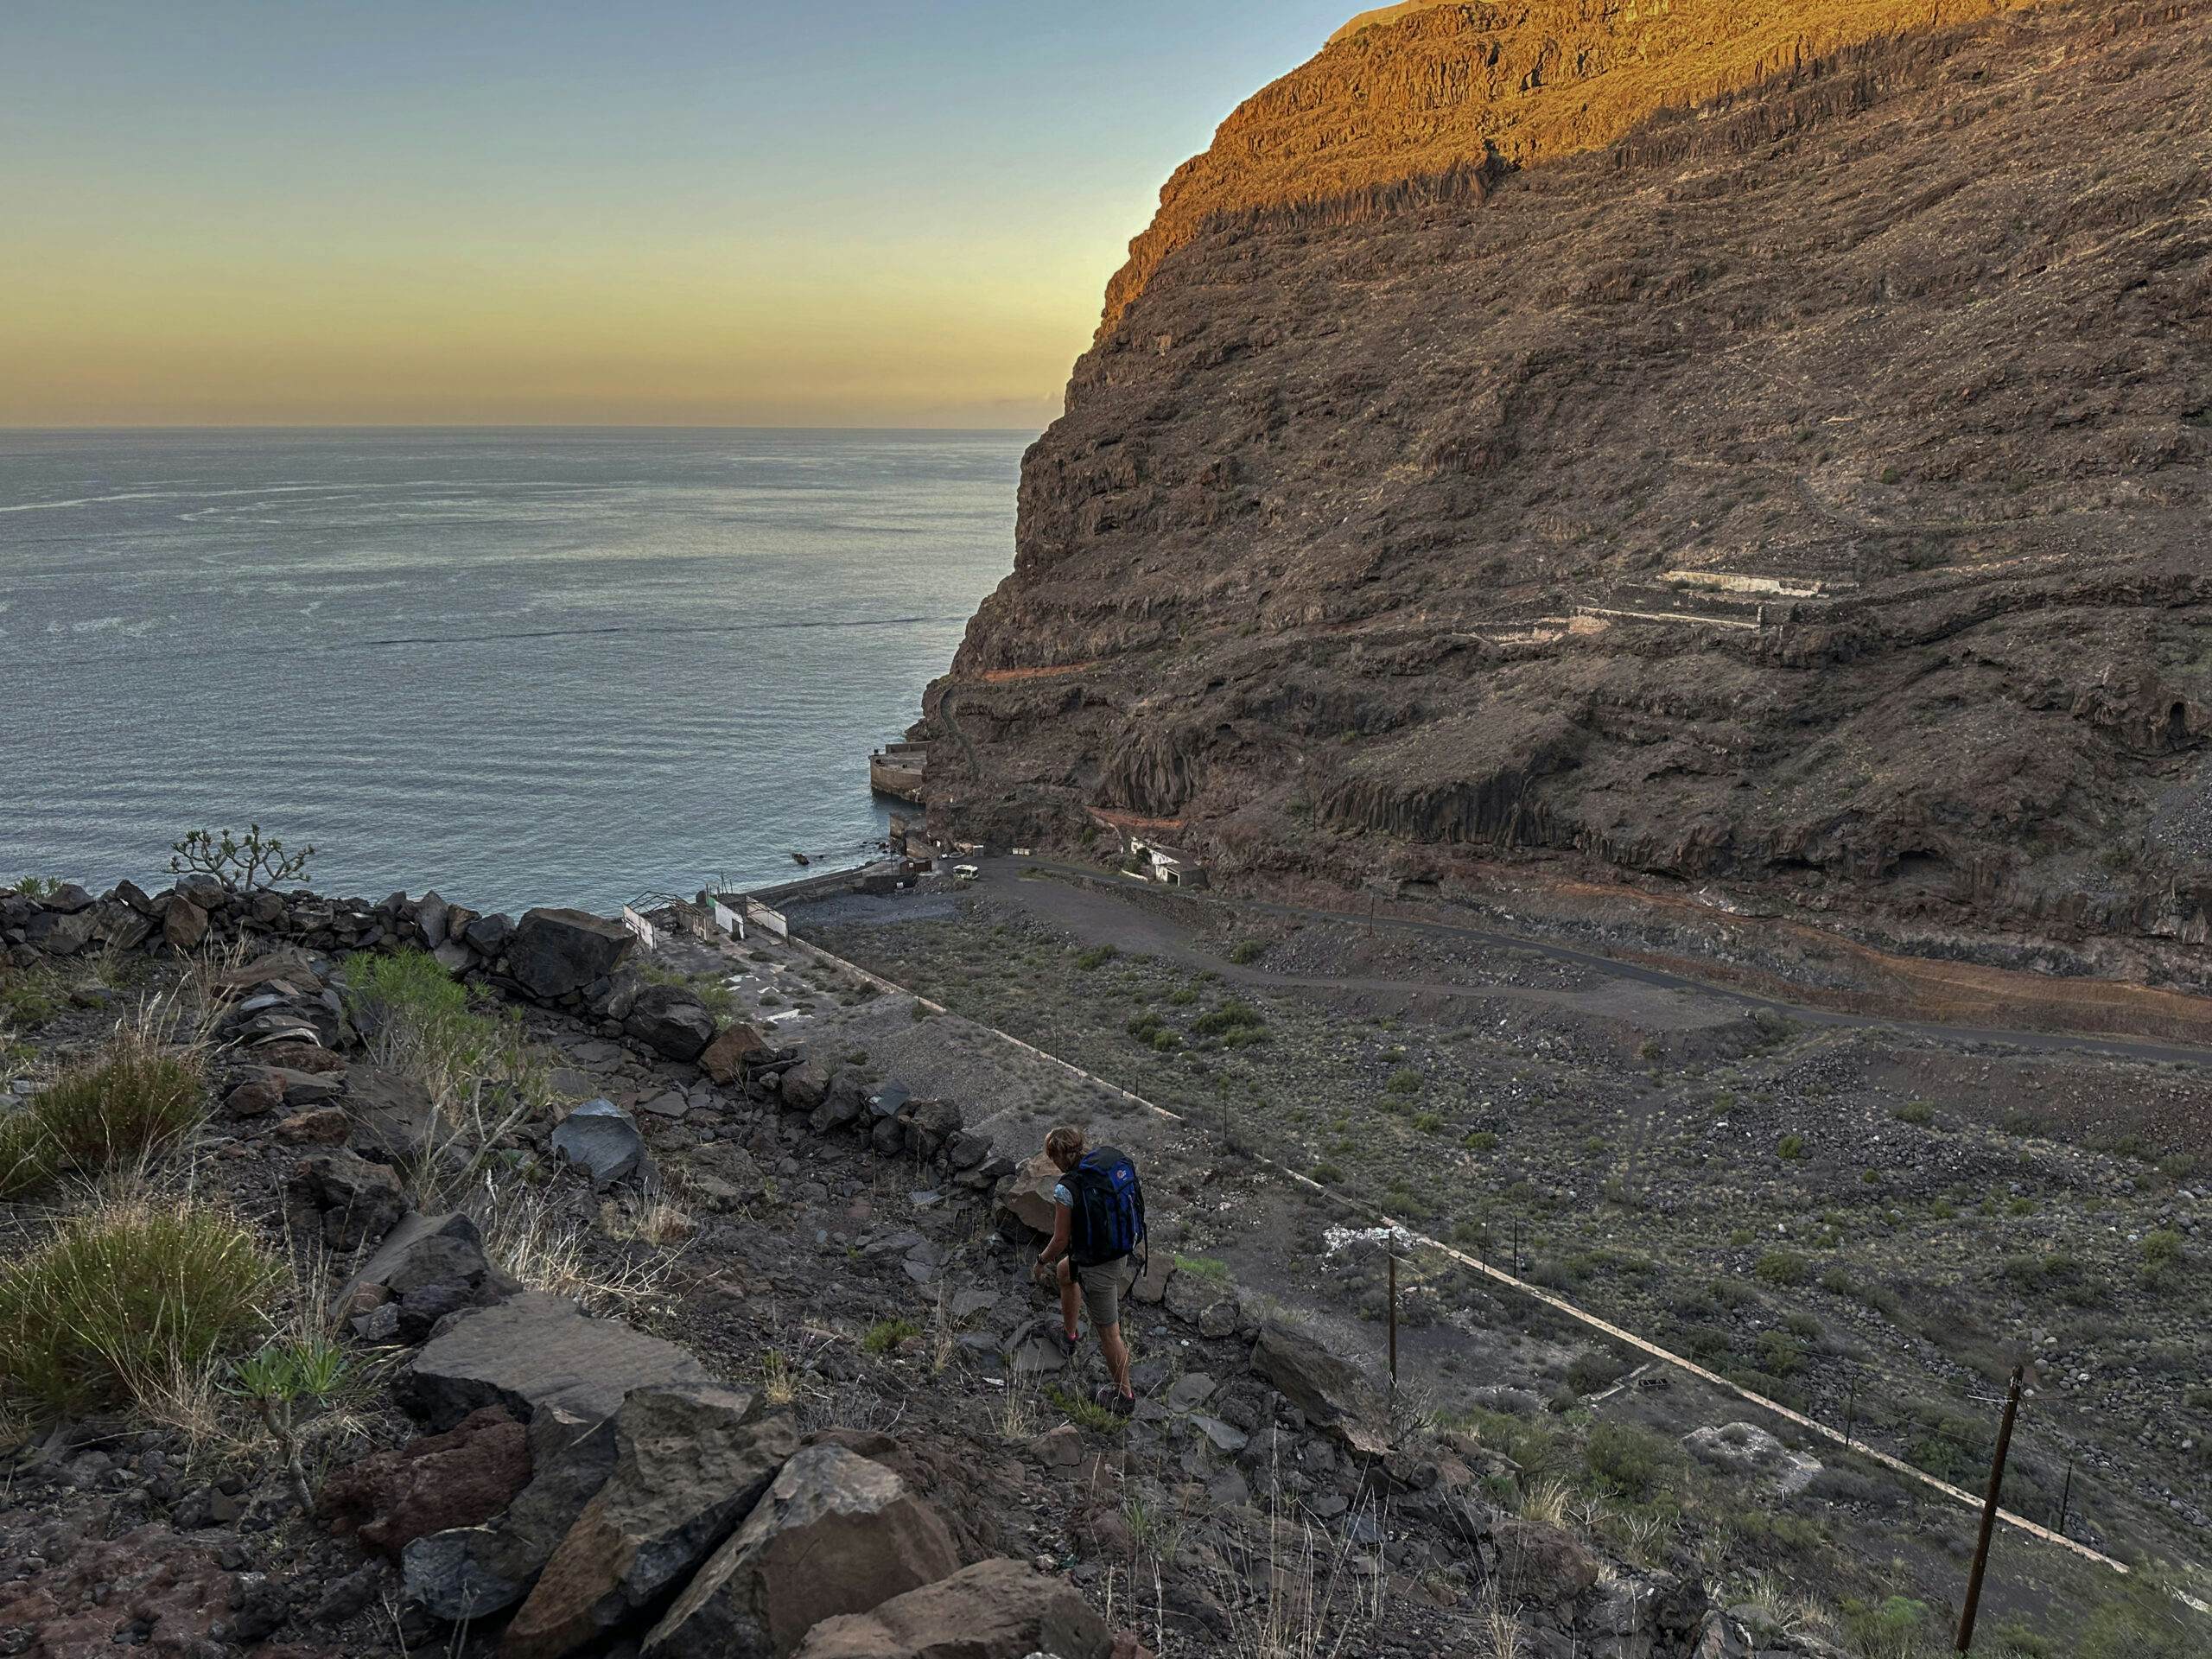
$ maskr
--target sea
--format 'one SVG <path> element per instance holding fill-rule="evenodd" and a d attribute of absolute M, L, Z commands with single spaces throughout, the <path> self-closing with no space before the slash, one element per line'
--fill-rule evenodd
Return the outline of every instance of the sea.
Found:
<path fill-rule="evenodd" d="M 791 880 L 808 860 L 856 862 L 887 830 L 887 806 L 869 795 L 868 753 L 918 718 L 923 687 L 948 667 L 969 615 L 1012 567 L 1016 480 L 1027 432 L 539 429 L 0 432 L 0 887 L 25 875 L 165 886 L 171 845 L 189 830 L 247 827 L 316 851 L 305 880 L 328 894 L 440 893 L 485 911 L 571 904 L 606 913 L 643 898 Z"/>

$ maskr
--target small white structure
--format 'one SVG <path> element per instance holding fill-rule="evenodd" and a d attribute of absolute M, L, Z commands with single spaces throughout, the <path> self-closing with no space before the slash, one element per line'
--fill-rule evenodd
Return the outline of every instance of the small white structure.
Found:
<path fill-rule="evenodd" d="M 1132 836 L 1128 843 L 1130 854 L 1144 861 L 1144 875 L 1147 880 L 1166 887 L 1198 889 L 1210 886 L 1205 868 L 1198 861 L 1186 853 Z"/>
<path fill-rule="evenodd" d="M 621 918 L 625 925 L 637 938 L 648 952 L 655 950 L 657 943 L 656 930 L 651 922 L 632 907 L 626 905 L 622 909 Z"/>

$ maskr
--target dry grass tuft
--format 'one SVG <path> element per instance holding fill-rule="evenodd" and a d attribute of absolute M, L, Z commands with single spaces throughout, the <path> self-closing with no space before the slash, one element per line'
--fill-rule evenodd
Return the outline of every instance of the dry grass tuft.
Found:
<path fill-rule="evenodd" d="M 0 1382 L 10 1395 L 50 1411 L 67 1412 L 119 1401 L 161 1410 L 195 1388 L 207 1369 L 257 1327 L 281 1269 L 237 1218 L 218 1207 L 142 1194 L 105 1200 L 63 1220 L 50 1237 L 22 1260 L 0 1267 Z"/>
<path fill-rule="evenodd" d="M 119 1027 L 97 1059 L 64 1072 L 23 1108 L 0 1120 L 0 1198 L 13 1198 L 68 1175 L 96 1177 L 113 1170 L 143 1165 L 185 1143 L 205 1119 L 207 1099 L 197 1053 L 175 1051 L 160 1039 L 156 1024 Z"/>
<path fill-rule="evenodd" d="M 480 1229 L 487 1256 L 527 1287 L 575 1300 L 596 1313 L 618 1313 L 659 1296 L 677 1260 L 670 1255 L 644 1262 L 626 1262 L 603 1266 L 594 1259 L 594 1230 L 589 1221 L 563 1214 L 555 1198 L 526 1186 L 499 1191 L 486 1174 L 471 1192 L 464 1206 Z"/>

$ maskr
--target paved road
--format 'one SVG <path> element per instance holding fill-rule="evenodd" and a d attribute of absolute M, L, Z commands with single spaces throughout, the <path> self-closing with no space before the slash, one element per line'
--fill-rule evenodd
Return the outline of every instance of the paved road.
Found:
<path fill-rule="evenodd" d="M 1237 912 L 1321 920 L 1413 935 L 1453 938 L 1534 954 L 1627 982 L 1720 1000 L 1747 1013 L 1765 1010 L 1807 1026 L 1909 1033 L 1950 1042 L 1986 1042 L 2037 1052 L 2076 1052 L 2144 1061 L 2212 1065 L 2212 1049 L 2132 1038 L 2050 1033 L 1864 1015 L 1774 999 L 1587 950 L 1470 925 L 1365 914 L 1212 893 L 1185 893 L 1190 901 Z M 1133 882 L 1099 869 L 1036 858 L 981 861 L 988 879 L 1010 880 L 1026 872 L 1048 872 L 1111 893 L 1127 891 Z M 1497 995 L 1500 988 L 1440 985 L 1432 988 L 1464 995 Z M 1403 991 L 1423 988 L 1410 982 L 1395 986 Z M 1294 976 L 1279 976 L 1287 986 L 1300 982 Z"/>

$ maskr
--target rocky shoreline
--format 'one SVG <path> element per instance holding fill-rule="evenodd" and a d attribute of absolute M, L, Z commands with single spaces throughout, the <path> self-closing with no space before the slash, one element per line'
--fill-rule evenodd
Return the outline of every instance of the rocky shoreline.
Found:
<path fill-rule="evenodd" d="M 12 1516 L 0 1529 L 0 1652 L 73 1658 L 124 1642 L 194 1659 L 243 1649 L 272 1658 L 408 1649 L 547 1659 L 589 1653 L 1016 1659 L 1251 1651 L 1255 1623 L 1301 1618 L 1354 1653 L 1461 1652 L 1503 1618 L 1526 1654 L 1717 1658 L 1830 1651 L 1719 1609 L 1695 1578 L 1608 1558 L 1602 1542 L 1511 1503 L 1512 1462 L 1466 1433 L 1426 1427 L 1289 1312 L 1160 1259 L 1141 1289 L 1146 1402 L 1128 1427 L 1095 1422 L 1055 1388 L 1070 1364 L 1043 1332 L 1054 1316 L 1024 1274 L 1050 1174 L 968 1127 L 952 1105 L 880 1090 L 860 1057 L 780 1048 L 713 1008 L 712 977 L 655 963 L 621 924 L 564 910 L 487 917 L 432 894 L 370 902 L 186 880 L 165 893 L 73 888 L 0 899 L 0 940 L 16 974 L 79 974 L 64 1007 L 15 1058 L 17 1110 L 94 1051 L 126 1001 L 196 999 L 173 1038 L 203 1056 L 212 1113 L 194 1151 L 194 1192 L 215 1192 L 308 1273 L 322 1321 L 378 1379 L 305 1495 L 272 1446 L 244 1436 L 216 1476 L 177 1433 L 116 1405 L 20 1427 Z M 401 1004 L 363 1001 L 374 965 L 429 958 L 492 1019 L 553 1062 L 551 1090 L 507 1081 L 466 1113 L 400 1055 Z M 611 1261 L 557 1284 L 513 1242 L 518 1205 L 628 1220 L 589 1248 L 635 1268 L 682 1240 L 681 1279 L 626 1303 L 594 1292 L 619 1275 Z M 48 1217 L 7 1205 L 10 1250 L 35 1242 Z M 663 958 L 732 961 L 736 952 L 679 938 Z M 692 1211 L 663 1233 L 637 1218 L 681 1198 Z M 1310 1579 L 1300 1611 L 1281 1600 L 1300 1563 Z"/>

